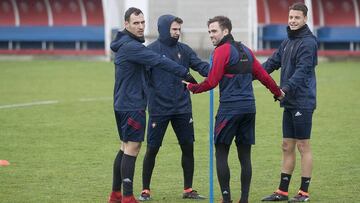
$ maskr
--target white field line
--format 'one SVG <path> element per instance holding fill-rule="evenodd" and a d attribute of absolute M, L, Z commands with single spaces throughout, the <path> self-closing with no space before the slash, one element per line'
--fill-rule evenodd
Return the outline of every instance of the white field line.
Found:
<path fill-rule="evenodd" d="M 47 105 L 60 103 L 60 101 L 54 100 L 50 100 L 48 101 L 39 101 L 26 103 L 10 104 L 4 105 L 0 105 L 0 109 L 17 108 L 24 107 L 28 107 L 42 105 Z M 81 98 L 76 101 L 82 102 L 86 102 L 103 101 L 108 101 L 114 99 L 111 97 L 101 97 L 97 98 Z"/>
<path fill-rule="evenodd" d="M 50 100 L 48 101 L 41 101 L 26 103 L 12 104 L 4 105 L 0 105 L 0 109 L 14 108 L 23 107 L 27 107 L 41 105 L 46 105 L 59 103 L 59 101 L 55 100 Z M 103 101 L 108 101 L 114 99 L 111 97 L 100 97 L 96 98 L 82 98 L 78 99 L 78 101 L 82 102 L 86 102 Z M 253 88 L 255 89 L 261 87 L 261 85 L 254 85 Z M 218 90 L 219 89 L 215 89 L 216 93 Z"/>
<path fill-rule="evenodd" d="M 59 101 L 55 100 L 51 100 L 49 101 L 41 101 L 26 103 L 14 104 L 2 105 L 1 104 L 0 109 L 15 108 L 22 107 L 26 107 L 40 105 L 46 105 L 59 103 Z"/>

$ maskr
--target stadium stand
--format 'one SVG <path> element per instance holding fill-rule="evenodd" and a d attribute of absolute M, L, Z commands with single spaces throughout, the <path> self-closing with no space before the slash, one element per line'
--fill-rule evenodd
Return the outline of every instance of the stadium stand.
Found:
<path fill-rule="evenodd" d="M 359 13 L 359 7 L 353 4 L 356 2 L 349 0 L 345 0 L 341 1 L 333 0 L 328 0 L 326 1 L 322 0 L 317 3 L 321 9 L 319 9 L 319 13 L 323 15 L 323 22 L 320 21 L 319 25 L 316 31 L 320 45 L 320 50 L 344 50 L 357 51 L 359 50 L 360 34 L 359 19 L 356 19 L 356 12 Z M 357 0 L 357 4 L 359 5 L 360 1 Z"/>
<path fill-rule="evenodd" d="M 320 25 L 320 17 L 319 12 L 316 11 L 319 11 L 319 1 L 317 0 L 312 0 L 312 8 L 314 12 L 312 13 L 313 15 L 313 21 L 314 27 L 319 27 Z"/>
<path fill-rule="evenodd" d="M 1 3 L 0 6 L 0 26 L 15 26 L 15 18 L 14 9 L 12 4 L 10 0 L 1 0 L 0 3 Z"/>
<path fill-rule="evenodd" d="M 28 54 L 33 52 L 35 54 L 61 53 L 68 54 L 97 54 L 101 55 L 105 54 L 105 20 L 102 0 L 0 0 L 0 54 L 19 54 L 23 53 Z M 360 54 L 360 0 L 311 0 L 313 12 L 313 18 L 314 32 L 318 37 L 320 48 L 320 53 L 340 54 L 347 55 Z M 287 24 L 288 7 L 295 2 L 305 0 L 256 0 L 257 5 L 258 23 L 258 48 L 259 52 L 270 53 L 274 49 L 278 47 L 282 40 L 286 38 L 285 28 Z M 153 2 L 149 7 L 159 5 Z M 167 5 L 162 9 L 169 9 Z"/>
<path fill-rule="evenodd" d="M 357 9 L 352 0 L 321 0 L 319 2 L 322 7 L 322 12 L 320 11 L 324 17 L 324 23 L 319 25 L 322 26 L 356 26 L 355 21 L 356 21 L 355 10 Z"/>
<path fill-rule="evenodd" d="M 93 0 L 83 0 L 86 13 L 87 25 L 99 26 L 104 25 L 104 18 L 102 6 L 101 1 Z"/>
<path fill-rule="evenodd" d="M 258 20 L 259 27 L 259 31 L 260 49 L 273 49 L 277 48 L 280 44 L 282 40 L 286 38 L 286 34 L 285 29 L 287 25 L 287 21 L 288 11 L 289 6 L 295 2 L 297 2 L 300 0 L 257 0 L 257 5 L 258 19 L 263 20 L 261 21 Z"/>
<path fill-rule="evenodd" d="M 290 5 L 291 5 L 295 2 L 299 2 L 299 0 L 267 0 L 268 10 L 269 8 L 269 23 L 272 24 L 287 24 L 288 9 Z"/>
<path fill-rule="evenodd" d="M 49 54 L 80 55 L 84 54 L 89 55 L 105 55 L 104 44 L 104 20 L 101 0 L 67 0 L 63 1 L 57 0 L 0 0 L 1 11 L 0 16 L 0 54 Z"/>
<path fill-rule="evenodd" d="M 355 51 L 355 50 L 359 51 L 360 35 L 360 27 L 343 27 L 337 26 L 335 27 L 322 27 L 317 30 L 317 36 L 321 46 L 321 50 L 346 50 Z"/>
<path fill-rule="evenodd" d="M 57 0 L 49 0 L 52 14 L 53 16 L 53 25 L 56 26 L 78 26 L 85 25 L 83 21 L 82 16 L 81 9 L 78 1 L 74 0 L 63 1 Z"/>
<path fill-rule="evenodd" d="M 359 15 L 360 11 L 360 0 L 312 0 L 314 32 L 317 36 L 320 47 L 319 53 L 323 55 L 360 55 L 360 27 L 359 23 L 360 19 Z M 293 3 L 298 1 L 290 0 L 282 0 L 278 1 L 274 0 L 257 0 L 257 6 L 259 30 L 259 50 L 271 50 L 277 48 L 282 40 L 286 38 L 285 28 L 287 24 L 288 7 Z"/>
<path fill-rule="evenodd" d="M 48 17 L 48 11 L 47 13 L 45 2 L 42 0 L 16 0 L 16 4 L 18 8 L 19 18 L 19 26 L 46 26 L 49 24 Z"/>
<path fill-rule="evenodd" d="M 266 23 L 267 23 L 269 22 L 265 22 L 265 8 L 264 1 L 260 0 L 257 0 L 257 10 L 258 24 L 263 25 Z"/>

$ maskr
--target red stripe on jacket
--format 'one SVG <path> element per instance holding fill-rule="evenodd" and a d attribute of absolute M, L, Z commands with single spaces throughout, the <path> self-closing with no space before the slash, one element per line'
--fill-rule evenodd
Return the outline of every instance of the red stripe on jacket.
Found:
<path fill-rule="evenodd" d="M 224 75 L 225 69 L 229 64 L 231 53 L 231 43 L 226 43 L 221 46 L 216 48 L 213 55 L 212 67 L 209 73 L 207 78 L 202 82 L 198 84 L 189 84 L 188 89 L 195 94 L 207 91 L 216 87 Z M 252 75 L 257 79 L 265 86 L 277 97 L 281 96 L 281 92 L 275 81 L 271 77 L 262 67 L 259 61 L 255 57 L 252 51 L 249 50 L 253 58 Z"/>

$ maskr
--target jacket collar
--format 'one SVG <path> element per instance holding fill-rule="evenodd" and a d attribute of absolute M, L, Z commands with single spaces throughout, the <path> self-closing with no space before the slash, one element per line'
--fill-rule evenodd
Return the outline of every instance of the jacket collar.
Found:
<path fill-rule="evenodd" d="M 216 47 L 218 47 L 228 42 L 230 42 L 234 41 L 234 39 L 232 35 L 233 34 L 227 34 L 229 35 L 225 35 Z"/>
<path fill-rule="evenodd" d="M 124 33 L 130 36 L 131 38 L 136 39 L 134 40 L 141 42 L 139 43 L 144 43 L 145 41 L 144 37 L 138 37 L 133 34 L 127 30 L 125 29 L 124 28 L 123 33 Z"/>
<path fill-rule="evenodd" d="M 289 26 L 287 26 L 287 33 L 289 38 L 303 37 L 303 36 L 308 34 L 311 33 L 311 32 L 307 24 L 306 24 L 300 28 L 296 30 L 291 30 Z"/>

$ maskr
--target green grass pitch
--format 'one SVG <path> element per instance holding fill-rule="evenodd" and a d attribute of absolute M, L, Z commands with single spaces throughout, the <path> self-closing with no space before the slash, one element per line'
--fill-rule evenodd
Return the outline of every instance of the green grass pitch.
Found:
<path fill-rule="evenodd" d="M 112 164 L 119 145 L 112 105 L 112 98 L 114 74 L 113 64 L 105 62 L 45 61 L 0 61 L 0 159 L 10 160 L 11 166 L 0 167 L 0 202 L 106 202 L 112 184 Z M 317 66 L 318 107 L 314 115 L 311 143 L 313 151 L 314 167 L 310 190 L 312 202 L 358 202 L 360 195 L 360 107 L 360 63 L 352 62 L 322 62 Z M 256 143 L 252 151 L 253 174 L 250 197 L 250 202 L 259 202 L 262 197 L 274 191 L 278 185 L 281 161 L 281 121 L 282 111 L 279 107 L 278 103 L 274 103 L 271 94 L 258 81 L 254 82 L 257 110 Z M 180 157 L 180 149 L 171 127 L 169 127 L 162 148 L 158 155 L 151 183 L 153 202 L 194 202 L 181 199 L 183 181 Z M 208 159 L 209 93 L 192 95 L 196 142 L 195 143 L 195 163 L 194 188 L 205 196 L 209 196 L 209 166 Z M 235 147 L 232 146 L 229 161 L 231 169 L 231 188 L 234 201 L 238 201 L 240 194 L 240 172 Z M 141 190 L 141 170 L 146 143 L 144 143 L 137 160 L 134 187 L 134 192 L 137 197 Z M 295 195 L 300 184 L 300 166 L 298 161 L 288 193 Z M 220 199 L 219 186 L 214 172 L 214 191 L 215 203 Z M 273 74 L 275 80 L 279 82 L 279 72 Z M 218 101 L 217 94 L 214 101 Z"/>

